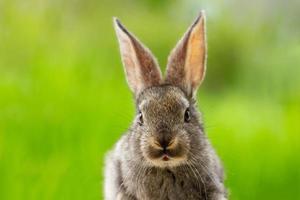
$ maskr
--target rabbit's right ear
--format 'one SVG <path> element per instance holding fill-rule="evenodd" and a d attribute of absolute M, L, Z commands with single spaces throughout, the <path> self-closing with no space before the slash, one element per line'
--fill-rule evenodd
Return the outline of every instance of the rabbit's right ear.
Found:
<path fill-rule="evenodd" d="M 144 46 L 140 41 L 129 32 L 125 28 L 118 19 L 114 18 L 114 24 L 116 33 L 118 38 L 122 60 L 124 66 L 128 84 L 130 88 L 134 93 L 136 98 L 140 92 L 146 88 L 161 84 L 162 78 L 160 70 L 156 60 L 153 56 L 149 49 Z"/>
<path fill-rule="evenodd" d="M 204 11 L 201 11 L 200 15 L 188 30 L 183 37 L 177 44 L 171 53 L 169 57 L 167 68 L 166 78 L 166 82 L 180 87 L 190 96 L 195 96 L 197 89 L 200 85 L 204 78 L 206 66 L 206 46 L 205 23 L 205 15 Z"/>

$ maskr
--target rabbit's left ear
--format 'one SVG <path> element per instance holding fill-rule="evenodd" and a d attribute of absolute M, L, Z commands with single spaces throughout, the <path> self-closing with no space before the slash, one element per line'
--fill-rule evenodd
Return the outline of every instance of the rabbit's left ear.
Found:
<path fill-rule="evenodd" d="M 205 15 L 204 11 L 201 11 L 200 15 L 188 30 L 183 37 L 172 51 L 169 57 L 168 61 L 166 77 L 166 82 L 179 87 L 183 89 L 189 96 L 193 96 L 200 85 L 204 78 L 206 66 L 206 45 L 205 22 Z"/>
<path fill-rule="evenodd" d="M 114 21 L 115 28 L 119 43 L 122 60 L 124 67 L 126 75 L 127 80 L 130 88 L 132 90 L 136 97 L 145 89 L 149 87 L 159 85 L 162 79 L 160 70 L 158 64 L 156 60 L 148 48 L 147 48 L 132 34 L 121 24 L 119 20 L 115 18 Z"/>

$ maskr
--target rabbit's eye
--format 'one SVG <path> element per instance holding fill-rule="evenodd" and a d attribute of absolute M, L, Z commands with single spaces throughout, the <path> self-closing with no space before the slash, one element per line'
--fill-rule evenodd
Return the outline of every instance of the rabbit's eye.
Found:
<path fill-rule="evenodd" d="M 140 126 L 143 125 L 143 115 L 141 111 L 139 111 L 138 116 L 138 123 Z"/>
<path fill-rule="evenodd" d="M 191 118 L 190 112 L 189 108 L 187 108 L 184 115 L 184 120 L 186 123 L 190 122 Z"/>

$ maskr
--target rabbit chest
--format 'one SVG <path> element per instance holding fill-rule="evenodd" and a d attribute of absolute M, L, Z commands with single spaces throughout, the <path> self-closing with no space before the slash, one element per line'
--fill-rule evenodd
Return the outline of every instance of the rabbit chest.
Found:
<path fill-rule="evenodd" d="M 184 200 L 205 199 L 205 188 L 202 189 L 202 184 L 201 180 L 196 180 L 195 176 L 190 176 L 189 173 L 181 171 L 181 172 L 172 171 L 167 169 L 161 170 L 155 170 L 151 169 L 153 170 L 146 171 L 142 174 L 138 174 L 132 181 L 136 182 L 135 183 L 132 188 L 129 188 L 136 198 L 136 199 L 149 200 Z M 142 179 L 138 178 L 138 176 L 143 177 Z"/>

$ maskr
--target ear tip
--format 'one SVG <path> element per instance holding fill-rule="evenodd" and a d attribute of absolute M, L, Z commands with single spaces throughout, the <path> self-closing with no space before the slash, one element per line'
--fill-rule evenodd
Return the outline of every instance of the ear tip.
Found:
<path fill-rule="evenodd" d="M 117 17 L 113 17 L 113 22 L 115 26 L 120 27 L 121 26 L 121 22 L 120 21 Z"/>
<path fill-rule="evenodd" d="M 207 12 L 203 9 L 202 11 L 201 9 L 199 15 L 205 17 L 206 13 Z"/>
<path fill-rule="evenodd" d="M 194 22 L 192 26 L 196 26 L 200 25 L 201 26 L 205 26 L 206 17 L 206 13 L 205 10 L 201 10 L 198 15 L 198 16 Z"/>
<path fill-rule="evenodd" d="M 201 21 L 205 21 L 206 19 L 206 11 L 205 10 L 201 10 L 199 13 L 197 20 L 198 22 L 198 20 Z"/>
<path fill-rule="evenodd" d="M 119 19 L 117 17 L 113 16 L 112 18 L 114 23 L 116 23 Z"/>
<path fill-rule="evenodd" d="M 127 34 L 129 34 L 125 27 L 124 26 L 121 22 L 117 17 L 113 17 L 113 19 L 114 27 L 118 34 L 118 32 L 123 32 Z"/>

